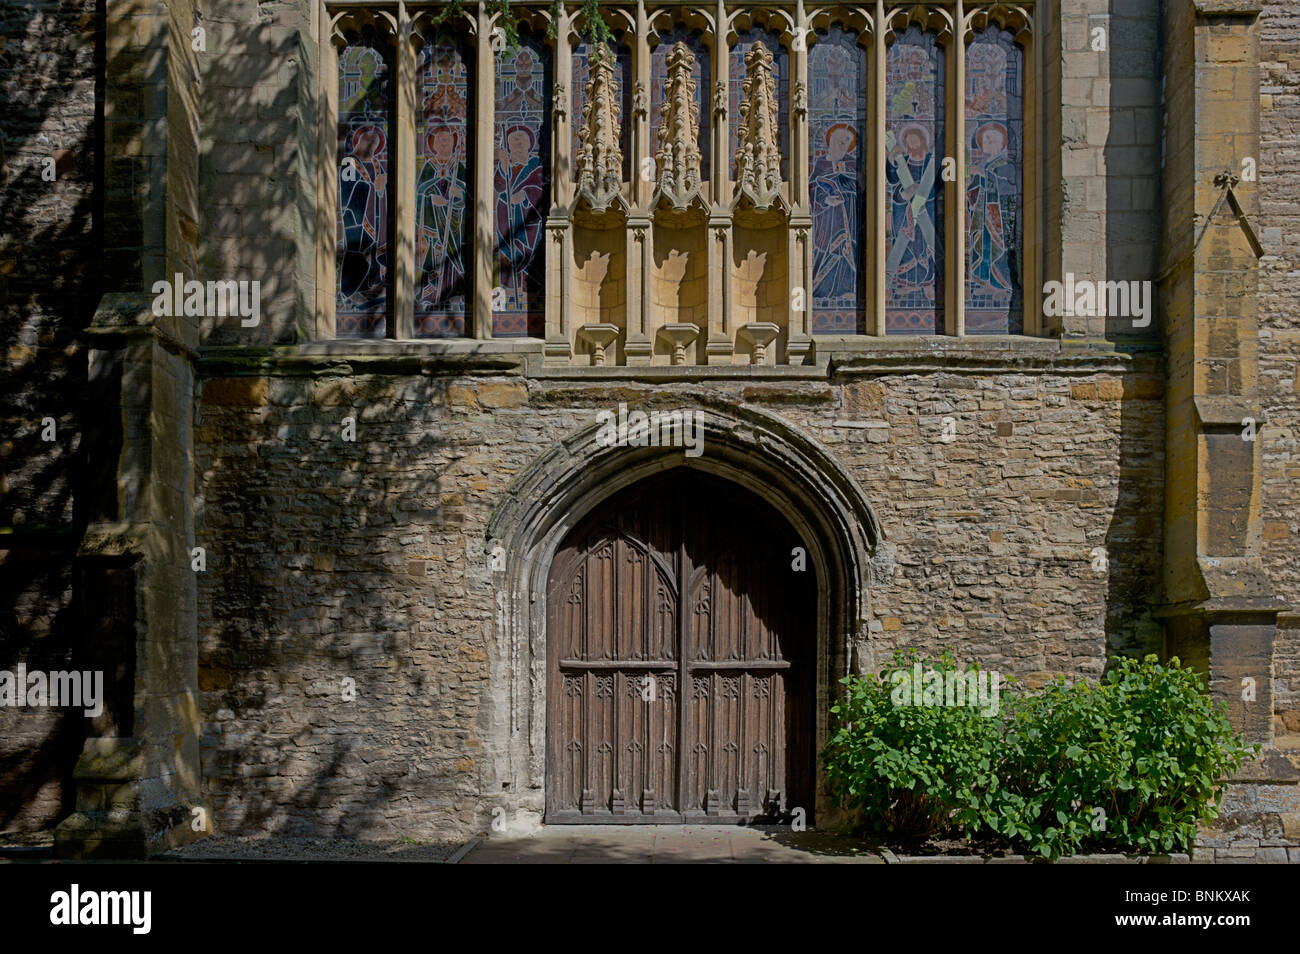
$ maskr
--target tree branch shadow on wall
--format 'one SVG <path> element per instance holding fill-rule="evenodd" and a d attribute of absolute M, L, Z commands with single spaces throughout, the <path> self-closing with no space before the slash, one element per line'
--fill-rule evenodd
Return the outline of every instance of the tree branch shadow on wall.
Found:
<path fill-rule="evenodd" d="M 198 577 L 199 669 L 203 795 L 219 834 L 290 837 L 357 837 L 430 831 L 434 815 L 451 809 L 467 823 L 477 797 L 481 750 L 470 747 L 486 682 L 463 655 L 482 650 L 462 635 L 471 602 L 460 527 L 466 477 L 444 490 L 443 470 L 482 447 L 481 435 L 454 448 L 433 425 L 429 409 L 448 404 L 448 380 L 401 369 L 374 373 L 344 362 L 304 374 L 200 370 L 202 393 L 196 425 L 196 544 L 208 550 L 208 570 Z M 314 210 L 315 182 L 310 172 L 298 184 L 308 200 L 280 181 L 304 166 L 292 148 L 284 155 L 274 119 L 309 111 L 293 128 L 308 171 L 314 168 L 317 89 L 303 35 L 267 23 L 212 20 L 234 54 L 205 64 L 205 121 L 241 129 L 247 185 L 243 190 L 205 174 L 200 198 L 208 240 L 200 259 L 205 268 L 232 267 L 227 231 L 233 209 L 244 236 L 281 239 L 288 255 L 297 238 L 282 231 L 287 205 Z M 209 343 L 234 344 L 236 328 L 209 337 Z M 342 439 L 345 417 L 355 418 L 355 442 Z M 280 79 L 289 61 L 298 62 L 296 83 Z M 297 263 L 283 260 L 277 266 L 288 275 Z M 252 394 L 261 380 L 267 380 L 265 397 Z M 285 325 L 274 340 L 292 340 Z M 488 619 L 477 625 L 489 639 Z"/>
<path fill-rule="evenodd" d="M 412 731 L 405 724 L 451 687 L 434 685 L 430 674 L 456 646 L 446 633 L 421 633 L 413 621 L 430 615 L 416 610 L 465 593 L 434 591 L 414 572 L 425 563 L 410 556 L 435 547 L 435 537 L 458 532 L 441 490 L 437 459 L 447 457 L 446 445 L 421 419 L 422 408 L 445 401 L 446 386 L 441 380 L 373 377 L 280 380 L 307 403 L 240 408 L 206 404 L 201 408 L 199 470 L 205 493 L 198 539 L 213 557 L 200 583 L 200 656 L 205 794 L 211 801 L 223 834 L 354 837 L 380 829 L 398 801 L 418 802 L 457 794 L 456 788 L 439 793 L 437 758 L 422 757 L 421 747 L 449 748 L 424 725 Z M 475 720 L 468 714 L 432 725 L 449 736 Z M 356 417 L 357 441 L 342 441 L 342 418 Z M 403 386 L 414 389 L 402 399 L 365 397 Z M 353 403 L 322 403 L 354 389 Z"/>
<path fill-rule="evenodd" d="M 103 0 L 87 0 L 45 10 L 9 9 L 0 18 L 0 99 L 6 106 L 0 116 L 3 170 L 0 174 L 0 337 L 6 344 L 0 372 L 0 610 L 0 670 L 13 672 L 19 663 L 43 671 L 85 668 L 85 613 L 74 585 L 76 549 L 88 521 L 84 500 L 93 404 L 87 400 L 87 347 L 85 334 L 101 293 L 103 110 L 105 64 Z M 70 775 L 87 733 L 80 709 L 5 708 L 0 710 L 0 828 L 46 828 L 71 811 L 74 794 Z M 54 441 L 45 441 L 46 418 L 53 418 Z"/>

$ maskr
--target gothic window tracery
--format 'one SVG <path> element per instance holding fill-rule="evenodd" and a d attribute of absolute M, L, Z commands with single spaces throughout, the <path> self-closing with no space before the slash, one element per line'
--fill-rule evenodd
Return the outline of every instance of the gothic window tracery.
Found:
<path fill-rule="evenodd" d="M 639 20 L 631 0 L 601 5 L 613 32 L 611 69 L 591 87 L 593 53 L 578 3 L 513 0 L 522 24 L 517 46 L 500 43 L 494 11 L 467 5 L 453 17 L 438 17 L 436 4 L 321 2 L 329 26 L 322 38 L 335 89 L 323 96 L 333 152 L 318 220 L 317 313 L 320 336 L 346 338 L 528 338 L 546 341 L 547 363 L 802 363 L 816 336 L 1037 334 L 1040 318 L 1027 312 L 1025 290 L 1038 280 L 1038 220 L 1032 44 L 1034 4 L 967 3 L 960 10 L 952 0 L 901 0 L 893 6 L 826 7 L 665 4 Z M 680 43 L 687 51 L 697 127 L 689 153 L 699 153 L 694 186 L 664 202 L 660 138 L 670 56 Z M 747 54 L 762 52 L 763 83 L 748 83 Z M 776 119 L 747 130 L 744 117 L 771 105 Z M 681 355 L 663 349 L 664 336 L 685 341 L 692 322 L 696 330 Z M 598 119 L 585 121 L 589 87 L 600 95 Z M 761 107 L 749 102 L 749 86 L 767 93 Z M 756 152 L 743 169 L 738 150 Z"/>

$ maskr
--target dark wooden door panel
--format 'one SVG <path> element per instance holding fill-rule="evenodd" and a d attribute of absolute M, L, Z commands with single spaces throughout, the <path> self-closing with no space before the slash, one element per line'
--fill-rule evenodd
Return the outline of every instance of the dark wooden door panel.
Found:
<path fill-rule="evenodd" d="M 688 722 L 690 728 L 686 812 L 713 817 L 747 817 L 779 814 L 790 791 L 786 760 L 790 737 L 786 716 L 786 691 L 783 671 L 752 672 L 747 670 L 719 669 L 693 672 Z"/>
<path fill-rule="evenodd" d="M 731 821 L 777 815 L 800 804 L 810 809 L 812 766 L 810 668 L 815 588 L 810 573 L 792 573 L 789 554 L 799 539 L 774 509 L 732 485 L 684 469 L 644 483 L 600 507 L 569 534 L 554 562 L 548 591 L 550 662 L 549 671 L 547 817 L 549 821 L 653 822 Z"/>
<path fill-rule="evenodd" d="M 675 811 L 677 776 L 676 672 L 663 668 L 628 671 L 609 669 L 596 670 L 563 666 L 560 680 L 563 696 L 552 724 L 556 742 L 551 775 L 551 811 L 587 814 L 653 814 Z"/>

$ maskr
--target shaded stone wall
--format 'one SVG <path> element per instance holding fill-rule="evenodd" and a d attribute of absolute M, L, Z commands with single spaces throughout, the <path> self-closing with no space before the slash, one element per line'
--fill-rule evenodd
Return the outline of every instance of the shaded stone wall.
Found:
<path fill-rule="evenodd" d="M 522 791 L 529 779 L 486 780 L 485 752 L 528 730 L 511 724 L 509 701 L 489 689 L 491 673 L 508 670 L 524 681 L 527 663 L 498 636 L 496 593 L 484 562 L 486 521 L 514 477 L 562 438 L 619 404 L 665 409 L 746 404 L 772 411 L 824 444 L 862 485 L 886 533 L 872 568 L 870 633 L 877 658 L 905 644 L 976 660 L 1034 684 L 1054 672 L 1099 674 L 1109 650 L 1157 649 L 1159 629 L 1150 616 L 1158 580 L 1163 409 L 1160 369 L 1113 359 L 1083 376 L 1052 366 L 1020 374 L 919 371 L 814 380 L 720 380 L 658 384 L 540 379 L 512 375 L 365 374 L 366 364 L 303 362 L 297 375 L 248 373 L 248 358 L 206 361 L 197 437 L 198 543 L 208 548 L 210 569 L 199 577 L 200 656 L 205 792 L 220 830 L 423 836 L 484 826 L 492 806 L 538 807 L 541 791 Z M 1093 570 L 1097 546 L 1109 552 L 1108 569 Z M 342 440 L 346 417 L 355 418 L 356 442 Z M 942 440 L 944 416 L 956 422 L 955 440 Z M 344 701 L 345 679 L 355 680 L 355 700 Z"/>
<path fill-rule="evenodd" d="M 204 10 L 209 46 L 198 62 L 201 78 L 201 175 L 198 183 L 199 227 L 199 279 L 261 281 L 261 323 L 255 327 L 242 327 L 239 318 L 204 317 L 201 338 L 212 344 L 290 343 L 313 336 L 315 246 L 314 241 L 316 131 L 315 25 L 312 0 L 222 0 Z"/>
<path fill-rule="evenodd" d="M 12 671 L 19 661 L 43 670 L 72 668 L 83 628 L 73 591 L 78 530 L 85 429 L 83 416 L 87 376 L 84 330 L 97 301 L 99 276 L 95 186 L 101 153 L 96 116 L 96 78 L 102 69 L 102 29 L 93 0 L 7 4 L 0 8 L 0 208 L 0 482 L 0 670 Z M 0 829 L 48 827 L 71 807 L 70 775 L 86 729 L 80 710 L 0 707 Z M 54 441 L 42 440 L 43 419 L 53 418 Z M 51 158 L 55 179 L 43 177 Z"/>
<path fill-rule="evenodd" d="M 105 135 L 111 184 L 103 191 L 107 284 L 88 329 L 91 392 L 87 394 L 87 433 L 97 440 L 88 456 L 86 526 L 78 551 L 79 593 L 94 597 L 85 614 L 97 627 L 96 651 L 105 644 L 119 650 L 104 661 L 110 685 L 125 686 L 125 698 L 112 699 L 107 717 L 93 723 L 73 773 L 76 784 L 75 813 L 58 823 L 54 848 L 59 855 L 140 856 L 178 838 L 193 837 L 184 801 L 199 788 L 194 583 L 188 559 L 192 538 L 191 474 L 193 377 L 197 324 L 191 317 L 153 315 L 154 282 L 195 278 L 198 243 L 199 90 L 198 61 L 204 46 L 201 9 L 191 0 L 133 0 L 111 6 L 105 29 Z"/>

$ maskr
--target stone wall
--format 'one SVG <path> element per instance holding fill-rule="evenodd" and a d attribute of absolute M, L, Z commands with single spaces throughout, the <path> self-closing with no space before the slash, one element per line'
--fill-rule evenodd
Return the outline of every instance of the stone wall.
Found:
<path fill-rule="evenodd" d="M 213 344 L 289 343 L 314 336 L 314 238 L 316 159 L 316 27 L 311 0 L 222 0 L 204 10 L 209 45 L 198 61 L 201 78 L 201 175 L 198 183 L 200 279 L 261 281 L 261 324 L 244 328 L 238 319 L 205 317 L 201 331 L 203 340 Z"/>
<path fill-rule="evenodd" d="M 37 830 L 51 826 L 63 816 L 71 803 L 70 776 L 85 734 L 82 711 L 73 709 L 0 707 L 0 830 Z M 20 661 L 31 670 L 51 671 L 72 669 L 72 642 L 76 637 L 73 568 L 67 551 L 7 546 L 0 550 L 0 606 L 4 607 L 0 625 L 0 670 L 12 672 Z"/>
<path fill-rule="evenodd" d="M 1191 857 L 1194 863 L 1300 863 L 1300 787 L 1295 784 L 1272 784 L 1257 779 L 1227 786 L 1220 810 L 1220 817 L 1201 828 Z"/>
<path fill-rule="evenodd" d="M 1260 317 L 1259 370 L 1260 392 L 1267 422 L 1258 435 L 1261 445 L 1263 532 L 1263 559 L 1278 596 L 1295 610 L 1300 607 L 1300 250 L 1300 209 L 1294 197 L 1300 193 L 1300 8 L 1284 0 L 1267 0 L 1261 18 L 1261 144 L 1259 161 L 1260 221 L 1256 229 L 1266 252 L 1260 263 Z M 1300 626 L 1294 619 L 1278 632 L 1275 652 L 1276 734 L 1291 737 L 1293 747 L 1300 747 Z"/>
<path fill-rule="evenodd" d="M 46 1 L 0 7 L 0 208 L 0 431 L 0 670 L 12 671 L 19 661 L 40 669 L 70 669 L 81 630 L 73 588 L 84 428 L 82 418 L 87 378 L 85 344 L 81 334 L 97 302 L 99 276 L 95 181 L 101 152 L 96 121 L 96 75 L 104 67 L 96 40 L 103 35 L 94 0 Z M 85 732 L 81 714 L 61 709 L 17 709 L 0 707 L 0 829 L 46 827 L 59 819 L 71 803 L 70 775 Z M 42 440 L 45 418 L 53 418 L 53 441 Z"/>
<path fill-rule="evenodd" d="M 1047 276 L 1059 279 L 1065 272 L 1088 281 L 1154 281 L 1159 271 L 1162 120 L 1160 38 L 1160 3 L 1155 0 L 1061 0 L 1042 9 L 1052 20 L 1049 36 L 1060 56 L 1060 89 L 1056 90 L 1049 72 L 1047 110 L 1060 109 L 1059 119 L 1049 121 L 1045 149 L 1048 222 L 1060 233 L 1048 237 Z M 1148 327 L 1135 327 L 1130 316 L 1077 316 L 1046 320 L 1048 328 L 1058 328 L 1066 338 L 1105 339 L 1159 339 L 1159 320 L 1153 319 Z M 1053 127 L 1059 127 L 1059 139 L 1049 138 Z"/>
<path fill-rule="evenodd" d="M 699 382 L 643 384 L 526 378 L 516 375 L 335 374 L 319 362 L 306 362 L 296 374 L 235 375 L 240 358 L 212 364 L 203 388 L 197 437 L 198 541 L 210 554 L 199 588 L 205 796 L 214 808 L 217 831 L 412 836 L 482 827 L 493 804 L 532 805 L 527 778 L 509 779 L 507 793 L 485 790 L 482 752 L 512 734 L 506 701 L 486 692 L 493 668 L 523 666 L 497 636 L 495 593 L 482 567 L 486 521 L 514 476 L 564 437 L 620 402 L 663 409 L 746 404 L 771 410 L 823 443 L 861 483 L 887 537 L 873 568 L 870 629 L 877 657 L 905 644 L 981 662 L 1035 684 L 1054 672 L 1100 674 L 1108 651 L 1158 648 L 1158 628 L 1150 616 L 1158 580 L 1163 421 L 1159 366 L 1075 375 L 1051 364 L 1025 374 L 922 372 L 814 381 L 719 379 L 702 399 Z M 1109 553 L 1107 570 L 1093 569 L 1097 547 Z M 943 440 L 943 417 L 956 421 L 955 440 Z M 355 442 L 342 440 L 347 417 L 355 418 Z M 343 701 L 344 679 L 355 680 L 355 701 Z"/>

